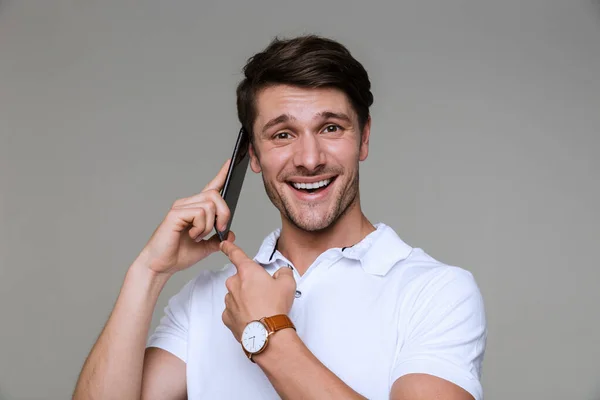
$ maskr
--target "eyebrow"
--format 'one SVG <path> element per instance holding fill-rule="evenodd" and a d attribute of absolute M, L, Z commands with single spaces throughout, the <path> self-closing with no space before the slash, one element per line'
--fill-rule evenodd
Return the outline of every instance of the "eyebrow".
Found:
<path fill-rule="evenodd" d="M 267 130 L 276 125 L 287 122 L 292 120 L 296 120 L 296 118 L 289 114 L 284 114 L 272 119 L 266 123 L 262 129 L 263 135 Z M 322 111 L 324 112 L 317 113 L 314 118 L 327 119 L 331 118 L 345 121 L 349 123 L 352 122 L 349 116 L 343 113 L 338 113 L 330 111 Z"/>
<path fill-rule="evenodd" d="M 351 123 L 352 122 L 349 116 L 343 113 L 338 113 L 330 111 L 325 111 L 320 113 L 319 113 L 314 117 L 321 117 L 321 119 L 329 119 L 331 118 L 345 121 L 349 123 Z"/>
<path fill-rule="evenodd" d="M 274 126 L 291 120 L 295 120 L 295 118 L 289 114 L 283 114 L 267 122 L 262 129 L 262 133 L 264 134 L 268 129 Z"/>

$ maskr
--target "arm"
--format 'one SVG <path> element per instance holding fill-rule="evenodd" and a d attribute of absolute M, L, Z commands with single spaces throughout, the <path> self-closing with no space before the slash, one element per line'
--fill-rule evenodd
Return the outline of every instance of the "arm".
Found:
<path fill-rule="evenodd" d="M 392 400 L 427 400 L 431 399 L 448 400 L 474 400 L 473 396 L 462 388 L 450 382 L 438 377 L 426 374 L 415 374 L 417 373 L 404 376 L 395 381 L 392 387 L 390 398 Z"/>
<path fill-rule="evenodd" d="M 185 332 L 179 332 L 184 338 L 179 343 L 179 351 L 173 354 L 154 348 L 145 350 L 147 337 L 153 312 L 159 295 L 170 276 L 193 265 L 218 250 L 219 240 L 217 235 L 204 239 L 212 230 L 216 220 L 219 227 L 224 226 L 229 218 L 229 209 L 219 193 L 225 180 L 229 163 L 229 159 L 222 167 L 217 176 L 197 195 L 175 201 L 168 213 L 127 273 L 115 306 L 103 330 L 83 366 L 73 394 L 73 399 L 135 399 L 144 398 L 173 399 L 186 398 L 185 363 L 182 355 L 185 351 Z M 172 316 L 176 319 L 175 324 L 185 331 L 185 315 L 175 312 Z M 179 298 L 186 297 L 182 292 L 173 304 L 178 311 Z M 231 231 L 229 238 L 235 239 Z M 186 285 L 184 292 L 192 286 Z"/>
<path fill-rule="evenodd" d="M 253 359 L 262 369 L 279 395 L 284 399 L 303 399 L 307 398 L 330 399 L 366 399 L 347 385 L 317 359 L 304 344 L 293 329 L 285 329 L 275 333 L 269 340 L 269 347 L 265 352 L 255 355 Z"/>
<path fill-rule="evenodd" d="M 252 357 L 261 368 L 282 399 L 301 399 L 308 398 L 331 399 L 366 399 L 353 390 L 322 364 L 303 343 L 294 330 L 286 329 L 278 332 L 270 338 L 270 342 L 268 350 Z M 447 400 L 473 400 L 472 396 L 462 388 L 446 380 L 428 374 L 410 374 L 400 378 L 393 384 L 390 400 L 428 400 L 432 399 Z"/>
<path fill-rule="evenodd" d="M 186 365 L 182 360 L 170 353 L 162 349 L 153 347 L 149 347 L 146 351 L 143 370 L 141 399 L 147 400 L 180 399 L 187 399 Z"/>
<path fill-rule="evenodd" d="M 271 337 L 268 350 L 253 357 L 254 361 L 259 365 L 278 393 L 284 399 L 301 399 L 308 398 L 331 399 L 366 399 L 353 390 L 322 364 L 303 343 L 294 330 L 286 329 L 276 333 Z M 447 400 L 473 400 L 472 396 L 462 388 L 450 382 L 432 375 L 422 374 L 408 374 L 395 381 L 391 393 L 390 400 L 428 400 L 432 399 Z"/>
<path fill-rule="evenodd" d="M 353 390 L 322 364 L 303 343 L 294 330 L 286 329 L 278 332 L 270 338 L 270 342 L 268 350 L 252 357 L 261 368 L 280 396 L 285 399 L 301 399 L 308 398 L 331 399 L 361 399 L 365 398 Z M 472 396 L 462 388 L 446 380 L 428 374 L 409 374 L 398 379 L 393 385 L 390 400 L 428 400 L 432 399 L 449 400 L 473 400 Z"/>
<path fill-rule="evenodd" d="M 163 351 L 164 354 L 154 351 L 149 352 L 149 357 L 145 358 L 145 346 L 153 311 L 159 295 L 167 280 L 165 276 L 153 273 L 137 260 L 128 271 L 115 306 L 100 336 L 91 351 L 80 374 L 73 396 L 74 400 L 104 398 L 139 399 L 142 392 L 142 377 L 147 384 L 144 392 L 147 394 L 162 387 L 170 388 L 172 397 L 161 396 L 162 399 L 173 398 L 182 398 L 181 393 L 185 394 L 185 364 L 174 356 Z"/>

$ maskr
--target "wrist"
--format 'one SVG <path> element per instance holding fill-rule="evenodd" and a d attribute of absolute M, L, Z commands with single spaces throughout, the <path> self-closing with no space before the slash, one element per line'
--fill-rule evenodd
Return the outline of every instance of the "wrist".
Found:
<path fill-rule="evenodd" d="M 139 285 L 140 284 L 152 292 L 156 291 L 160 292 L 170 278 L 172 274 L 156 272 L 150 268 L 148 263 L 141 257 L 135 260 L 128 270 L 126 279 L 130 278 Z"/>
<path fill-rule="evenodd" d="M 302 343 L 295 329 L 287 328 L 278 331 L 269 336 L 269 341 L 265 350 L 260 353 L 253 355 L 253 359 L 259 366 L 264 367 L 274 361 L 283 361 L 285 358 L 285 352 L 295 348 L 296 344 Z"/>

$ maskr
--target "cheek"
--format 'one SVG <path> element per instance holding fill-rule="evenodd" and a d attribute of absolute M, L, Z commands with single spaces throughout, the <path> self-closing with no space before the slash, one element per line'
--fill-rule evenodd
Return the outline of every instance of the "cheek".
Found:
<path fill-rule="evenodd" d="M 329 159 L 335 163 L 343 166 L 347 168 L 355 163 L 359 155 L 359 146 L 355 140 L 349 140 L 341 139 L 343 140 L 327 142 L 322 148 L 327 154 Z"/>
<path fill-rule="evenodd" d="M 293 156 L 292 146 L 288 146 L 285 148 L 280 148 L 272 149 L 264 153 L 260 160 L 260 164 L 264 175 L 270 178 L 274 178 L 286 170 Z"/>

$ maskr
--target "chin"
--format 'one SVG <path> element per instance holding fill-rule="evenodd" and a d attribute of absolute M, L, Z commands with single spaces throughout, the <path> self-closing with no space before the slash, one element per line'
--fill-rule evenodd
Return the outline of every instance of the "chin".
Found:
<path fill-rule="evenodd" d="M 302 218 L 298 219 L 287 215 L 287 219 L 296 227 L 306 232 L 320 232 L 325 230 L 330 227 L 334 224 L 335 220 L 331 221 L 327 219 L 313 219 L 307 220 Z"/>
<path fill-rule="evenodd" d="M 329 205 L 326 210 L 310 210 L 310 207 L 290 207 L 284 206 L 282 211 L 288 221 L 296 227 L 307 232 L 320 232 L 326 230 L 334 225 L 345 213 L 348 208 L 342 209 L 341 205 L 343 205 L 336 201 L 334 205 Z M 324 204 L 320 205 L 314 208 L 326 208 Z"/>

